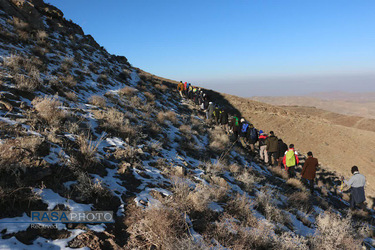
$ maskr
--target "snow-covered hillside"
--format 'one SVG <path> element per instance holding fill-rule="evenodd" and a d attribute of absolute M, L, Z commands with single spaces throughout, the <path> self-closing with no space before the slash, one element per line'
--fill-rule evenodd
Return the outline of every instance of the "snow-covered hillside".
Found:
<path fill-rule="evenodd" d="M 151 75 L 131 66 L 125 57 L 111 55 L 90 36 L 84 34 L 79 26 L 64 19 L 61 11 L 40 1 L 0 0 L 0 236 L 0 249 L 37 249 L 84 248 L 95 249 L 209 249 L 310 249 L 351 249 L 374 245 L 372 238 L 374 210 L 353 214 L 348 212 L 347 203 L 336 191 L 337 176 L 322 169 L 319 174 L 326 177 L 332 188 L 318 187 L 312 197 L 298 179 L 287 180 L 284 171 L 266 166 L 236 145 L 231 148 L 232 142 L 222 128 L 208 123 L 203 112 L 189 100 L 181 99 L 176 90 L 175 82 Z M 30 212 L 43 210 L 100 211 L 114 211 L 115 224 L 58 224 L 54 227 L 33 227 L 24 221 L 30 221 Z"/>

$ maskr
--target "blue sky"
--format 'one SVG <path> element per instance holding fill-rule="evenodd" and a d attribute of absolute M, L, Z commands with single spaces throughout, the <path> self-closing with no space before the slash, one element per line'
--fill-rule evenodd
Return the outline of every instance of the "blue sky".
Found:
<path fill-rule="evenodd" d="M 354 1 L 350 0 L 219 0 L 184 1 L 178 0 L 123 0 L 119 1 L 109 0 L 46 0 L 62 10 L 67 19 L 71 19 L 82 27 L 86 34 L 90 34 L 111 53 L 126 56 L 132 65 L 157 75 L 177 80 L 189 81 L 198 85 L 241 96 L 266 95 L 297 95 L 311 92 L 340 90 L 347 91 L 375 91 L 375 0 Z"/>

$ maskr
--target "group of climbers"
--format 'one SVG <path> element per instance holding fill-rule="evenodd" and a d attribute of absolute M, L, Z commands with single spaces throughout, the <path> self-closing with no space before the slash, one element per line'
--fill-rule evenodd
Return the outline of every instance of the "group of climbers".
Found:
<path fill-rule="evenodd" d="M 208 108 L 209 102 L 207 94 L 200 88 L 193 86 L 189 83 L 187 82 L 183 83 L 181 80 L 177 86 L 177 89 L 181 97 L 182 98 L 186 98 L 191 100 L 203 110 L 205 110 Z"/>
<path fill-rule="evenodd" d="M 209 122 L 222 127 L 226 133 L 231 134 L 234 142 L 239 141 L 241 146 L 246 150 L 248 150 L 250 155 L 255 156 L 255 146 L 258 141 L 259 149 L 259 157 L 266 164 L 273 167 L 279 167 L 287 171 L 289 178 L 297 177 L 295 171 L 300 162 L 298 153 L 295 149 L 294 144 L 287 145 L 283 140 L 279 138 L 271 131 L 267 134 L 262 130 L 257 130 L 252 123 L 248 122 L 245 118 L 235 113 L 229 114 L 226 108 L 219 107 L 212 102 L 204 91 L 197 87 L 193 87 L 190 83 L 180 81 L 177 87 L 181 98 L 187 98 L 191 100 L 203 110 L 206 112 L 206 118 Z M 365 185 L 365 177 L 359 173 L 358 168 L 355 166 L 351 169 L 353 176 L 349 181 L 345 181 L 342 177 L 342 182 L 351 187 L 351 201 L 350 206 L 352 210 L 356 205 L 361 204 L 365 201 L 364 187 Z M 301 177 L 302 183 L 310 189 L 312 195 L 314 192 L 314 182 L 318 165 L 319 167 L 318 159 L 313 157 L 313 153 L 308 151 L 307 157 L 302 168 Z"/>

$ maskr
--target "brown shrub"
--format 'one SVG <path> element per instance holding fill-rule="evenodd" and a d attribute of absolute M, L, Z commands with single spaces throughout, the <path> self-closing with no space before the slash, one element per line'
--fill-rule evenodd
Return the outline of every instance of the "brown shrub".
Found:
<path fill-rule="evenodd" d="M 25 157 L 29 160 L 36 155 L 39 148 L 43 141 L 40 137 L 17 137 L 16 139 L 8 140 L 4 141 L 0 146 L 0 156 L 1 154 L 0 163 L 0 168 L 5 168 L 13 171 L 17 171 L 16 166 L 21 166 Z"/>
<path fill-rule="evenodd" d="M 154 102 L 155 98 L 155 95 L 149 92 L 145 92 L 143 93 L 146 98 L 148 101 L 149 102 Z"/>
<path fill-rule="evenodd" d="M 130 102 L 133 107 L 140 108 L 142 103 L 142 100 L 137 96 L 135 95 L 130 98 Z"/>
<path fill-rule="evenodd" d="M 162 92 L 165 92 L 168 88 L 166 85 L 156 84 L 155 83 L 155 88 Z"/>
<path fill-rule="evenodd" d="M 39 30 L 38 32 L 37 30 L 36 37 L 38 41 L 39 42 L 44 43 L 45 41 L 48 37 L 48 36 L 47 32 L 43 30 Z"/>
<path fill-rule="evenodd" d="M 91 202 L 95 200 L 106 199 L 112 197 L 112 193 L 111 192 L 108 188 L 103 185 L 101 181 L 97 179 L 94 182 L 88 174 L 84 172 L 80 172 L 78 175 L 77 180 L 77 185 L 74 186 L 75 194 L 79 200 L 87 202 Z"/>
<path fill-rule="evenodd" d="M 165 112 L 159 112 L 157 116 L 157 121 L 161 124 L 165 122 L 165 120 L 169 120 L 170 121 L 174 124 L 177 124 L 177 120 L 176 113 L 172 111 L 169 111 Z"/>
<path fill-rule="evenodd" d="M 74 63 L 74 58 L 72 57 L 65 57 L 63 61 L 62 62 L 60 67 L 62 71 L 66 73 L 69 72 L 72 67 Z"/>
<path fill-rule="evenodd" d="M 15 29 L 20 30 L 27 30 L 29 28 L 29 24 L 25 22 L 19 18 L 14 16 L 12 20 L 8 20 L 9 23 L 12 24 Z"/>
<path fill-rule="evenodd" d="M 276 206 L 274 199 L 274 191 L 272 190 L 262 190 L 257 193 L 256 201 L 257 203 L 257 207 L 263 214 L 268 220 L 284 224 L 291 222 L 289 216 Z"/>
<path fill-rule="evenodd" d="M 282 169 L 278 167 L 269 167 L 268 169 L 274 174 L 279 177 L 283 178 L 284 180 L 288 180 L 289 177 L 287 171 L 284 170 L 286 169 Z"/>
<path fill-rule="evenodd" d="M 46 121 L 51 125 L 57 125 L 61 120 L 65 118 L 65 112 L 59 108 L 62 104 L 57 98 L 45 96 L 46 97 L 36 97 L 32 102 L 32 104 L 37 111 L 39 116 Z"/>
<path fill-rule="evenodd" d="M 121 112 L 114 108 L 110 108 L 104 111 L 102 110 L 97 110 L 93 111 L 94 114 L 96 118 L 101 120 L 100 125 L 109 132 L 111 132 L 115 134 L 120 134 L 127 137 L 134 138 L 137 132 L 137 131 L 134 125 L 131 125 L 129 119 L 126 118 L 125 114 Z"/>
<path fill-rule="evenodd" d="M 63 85 L 69 88 L 75 87 L 77 84 L 76 80 L 75 79 L 72 75 L 68 74 L 67 75 L 61 76 L 59 77 L 60 81 L 64 84 Z"/>
<path fill-rule="evenodd" d="M 218 151 L 223 151 L 229 147 L 230 141 L 229 136 L 220 128 L 215 127 L 215 129 L 210 131 L 209 135 L 210 139 L 210 143 L 209 147 L 213 150 Z"/>
<path fill-rule="evenodd" d="M 213 239 L 217 240 L 221 245 L 221 246 L 232 249 L 273 249 L 277 239 L 273 230 L 271 225 L 262 221 L 258 221 L 257 227 L 252 228 L 240 226 L 238 220 L 237 220 L 228 214 L 223 214 L 218 221 L 213 224 L 208 232 L 208 240 Z"/>
<path fill-rule="evenodd" d="M 33 71 L 30 76 L 26 76 L 22 74 L 18 74 L 14 76 L 14 82 L 17 87 L 18 88 L 22 90 L 29 91 L 33 91 L 40 87 L 42 83 L 39 72 L 37 71 Z"/>
<path fill-rule="evenodd" d="M 246 190 L 249 191 L 253 189 L 254 184 L 260 181 L 260 178 L 257 177 L 252 173 L 246 169 L 244 169 L 240 175 L 239 173 L 236 177 L 236 181 L 237 180 L 241 182 L 242 182 Z"/>
<path fill-rule="evenodd" d="M 128 248 L 137 248 L 142 247 L 146 249 L 173 249 L 177 241 L 187 237 L 187 226 L 185 219 L 182 214 L 172 209 L 164 207 L 153 207 L 142 210 L 138 209 L 133 212 L 131 216 L 132 224 L 128 227 L 127 231 L 129 234 Z"/>
<path fill-rule="evenodd" d="M 84 168 L 87 168 L 99 162 L 99 160 L 97 157 L 97 151 L 99 146 L 102 141 L 103 138 L 101 138 L 97 141 L 92 140 L 90 134 L 86 135 L 82 134 L 78 137 L 77 142 L 78 142 L 80 151 L 84 159 L 80 161 L 84 162 Z"/>
<path fill-rule="evenodd" d="M 250 200 L 250 199 L 245 193 L 242 195 L 238 194 L 234 197 L 233 197 L 227 202 L 226 211 L 234 217 L 242 222 L 244 227 L 257 227 L 258 223 L 257 219 L 254 215 L 252 211 L 252 206 L 254 205 L 254 201 Z"/>
<path fill-rule="evenodd" d="M 361 244 L 363 240 L 361 236 L 357 234 L 351 224 L 351 216 L 347 216 L 346 218 L 343 218 L 337 214 L 330 212 L 326 211 L 325 213 L 319 215 L 316 221 L 317 226 L 317 230 L 315 234 L 311 239 L 311 243 L 315 249 L 362 249 Z"/>
<path fill-rule="evenodd" d="M 300 180 L 295 178 L 289 178 L 286 183 L 287 184 L 301 190 L 306 191 L 306 188 Z"/>
<path fill-rule="evenodd" d="M 65 93 L 66 98 L 72 101 L 76 102 L 78 99 L 78 97 L 76 93 L 71 91 L 72 92 L 69 92 Z"/>
<path fill-rule="evenodd" d="M 103 96 L 94 95 L 89 98 L 90 105 L 91 104 L 95 106 L 102 107 L 102 108 L 106 107 L 106 102 L 105 98 L 101 97 Z"/>
<path fill-rule="evenodd" d="M 302 211 L 308 211 L 310 210 L 312 205 L 311 204 L 309 199 L 309 195 L 307 192 L 303 191 L 301 192 L 294 192 L 289 196 L 288 203 L 293 207 Z"/>
<path fill-rule="evenodd" d="M 121 89 L 120 89 L 118 93 L 123 96 L 127 96 L 129 97 L 134 95 L 137 91 L 137 89 L 130 87 L 127 86 L 125 87 Z"/>

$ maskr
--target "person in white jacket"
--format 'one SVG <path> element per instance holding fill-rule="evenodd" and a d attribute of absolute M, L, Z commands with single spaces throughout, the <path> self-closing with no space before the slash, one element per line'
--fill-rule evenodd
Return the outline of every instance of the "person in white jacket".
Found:
<path fill-rule="evenodd" d="M 347 182 L 342 176 L 342 179 L 346 185 L 350 186 L 351 187 L 351 191 L 350 208 L 353 209 L 358 205 L 362 204 L 366 199 L 365 196 L 364 188 L 366 183 L 366 179 L 364 175 L 360 174 L 357 166 L 353 166 L 351 170 L 351 171 L 353 175 Z"/>

